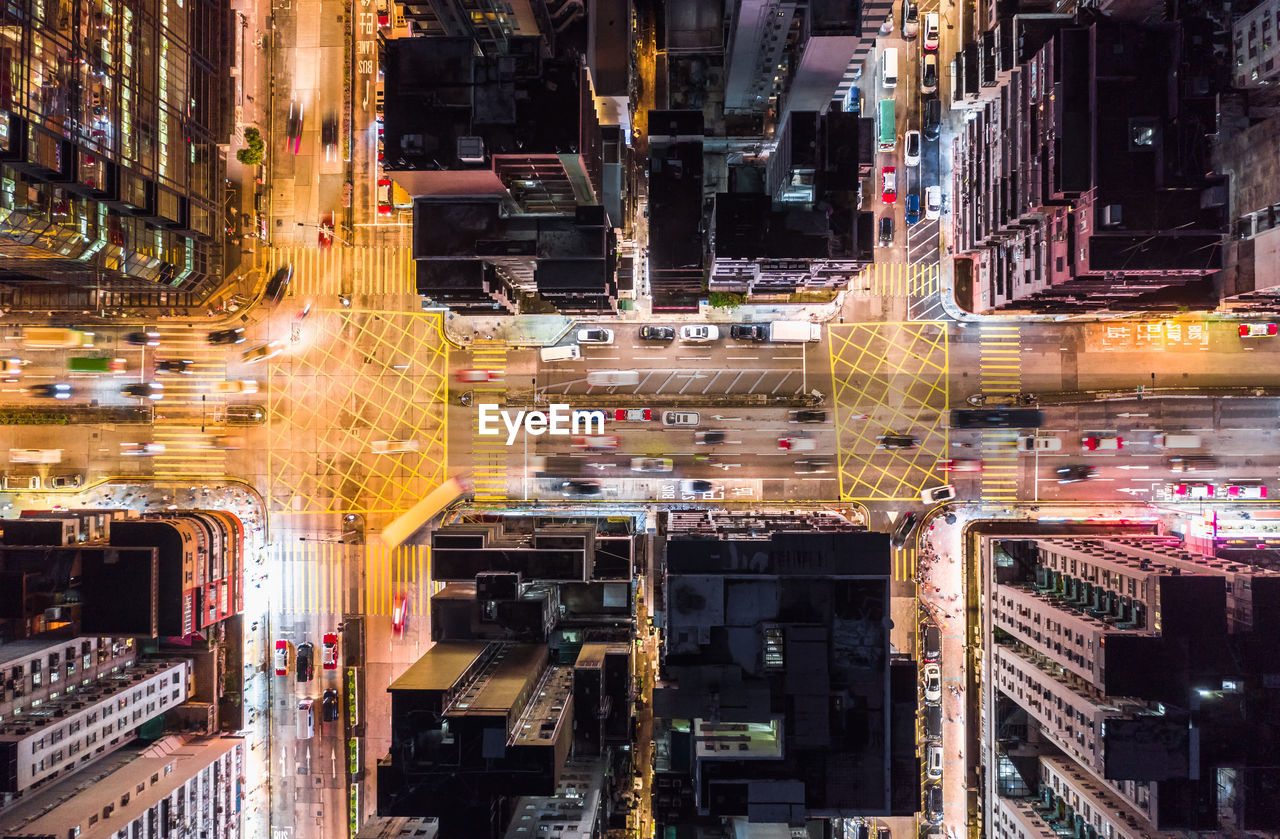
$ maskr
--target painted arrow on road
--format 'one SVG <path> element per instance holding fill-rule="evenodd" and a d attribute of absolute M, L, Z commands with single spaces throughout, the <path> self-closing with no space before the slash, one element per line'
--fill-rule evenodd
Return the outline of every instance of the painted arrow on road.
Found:
<path fill-rule="evenodd" d="M 1115 468 L 1123 470 L 1131 470 L 1138 469 L 1145 470 L 1151 467 L 1147 465 L 1122 465 Z"/>

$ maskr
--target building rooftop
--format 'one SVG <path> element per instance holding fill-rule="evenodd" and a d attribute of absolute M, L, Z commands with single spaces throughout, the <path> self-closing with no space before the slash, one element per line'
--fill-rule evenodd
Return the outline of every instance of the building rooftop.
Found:
<path fill-rule="evenodd" d="M 489 645 L 488 641 L 449 641 L 435 644 L 406 670 L 402 675 L 389 685 L 388 691 L 449 691 L 482 654 Z"/>

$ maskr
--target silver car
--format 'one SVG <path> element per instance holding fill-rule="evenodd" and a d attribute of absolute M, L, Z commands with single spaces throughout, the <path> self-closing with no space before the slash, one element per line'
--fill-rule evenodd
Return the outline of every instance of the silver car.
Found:
<path fill-rule="evenodd" d="M 695 426 L 699 425 L 700 417 L 697 412 L 681 411 L 665 411 L 662 416 L 662 424 L 668 426 Z"/>

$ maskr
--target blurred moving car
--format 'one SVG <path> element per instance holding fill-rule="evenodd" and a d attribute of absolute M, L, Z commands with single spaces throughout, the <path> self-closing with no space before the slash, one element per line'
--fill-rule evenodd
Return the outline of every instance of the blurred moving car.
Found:
<path fill-rule="evenodd" d="M 161 400 L 164 396 L 164 387 L 163 383 L 157 382 L 142 382 L 128 384 L 121 388 L 121 395 L 154 400 Z"/>
<path fill-rule="evenodd" d="M 562 482 L 560 487 L 562 495 L 566 497 L 583 496 L 598 496 L 602 494 L 602 484 L 598 481 L 582 479 L 573 479 Z"/>
<path fill-rule="evenodd" d="M 293 267 L 291 263 L 281 267 L 276 271 L 268 282 L 263 294 L 263 302 L 272 305 L 277 304 L 282 299 L 290 284 L 293 274 Z"/>
<path fill-rule="evenodd" d="M 695 432 L 694 441 L 696 445 L 717 445 L 723 443 L 726 438 L 726 433 L 722 430 L 707 430 Z"/>
<path fill-rule="evenodd" d="M 1088 480 L 1094 475 L 1094 470 L 1091 466 L 1080 464 L 1060 466 L 1054 470 L 1060 484 L 1066 484 Z"/>
<path fill-rule="evenodd" d="M 884 434 L 876 437 L 877 449 L 904 449 L 913 448 L 919 445 L 920 440 L 909 435 L 897 434 Z"/>
<path fill-rule="evenodd" d="M 405 592 L 401 591 L 396 593 L 393 603 L 392 614 L 392 627 L 393 633 L 397 636 L 402 636 L 407 626 L 407 619 L 409 615 L 409 603 Z"/>
<path fill-rule="evenodd" d="M 832 464 L 832 460 L 828 458 L 808 458 L 797 460 L 794 465 L 794 469 L 797 474 L 820 474 L 829 472 Z"/>
<path fill-rule="evenodd" d="M 630 464 L 631 471 L 638 472 L 668 472 L 673 471 L 674 465 L 672 458 L 652 457 L 637 457 L 631 459 Z"/>
<path fill-rule="evenodd" d="M 226 380 L 215 384 L 214 391 L 217 393 L 241 393 L 250 394 L 257 393 L 259 389 L 258 381 L 250 380 Z"/>
<path fill-rule="evenodd" d="M 981 472 L 983 468 L 983 461 L 980 459 L 946 459 L 939 462 L 937 467 L 940 471 L 947 472 Z"/>
<path fill-rule="evenodd" d="M 779 438 L 777 444 L 778 449 L 784 451 L 811 451 L 817 449 L 817 440 L 808 432 L 798 432 L 795 434 Z"/>
<path fill-rule="evenodd" d="M 914 511 L 907 511 L 902 514 L 897 521 L 891 535 L 891 545 L 895 548 L 900 548 L 904 546 L 919 520 L 919 514 Z"/>
<path fill-rule="evenodd" d="M 466 384 L 494 382 L 500 382 L 504 381 L 504 371 L 488 369 L 465 369 L 458 371 L 455 375 L 458 382 Z"/>
<path fill-rule="evenodd" d="M 788 412 L 790 417 L 789 422 L 794 423 L 804 423 L 809 424 L 818 423 L 822 423 L 826 421 L 827 415 L 825 411 L 813 409 L 801 409 Z"/>
<path fill-rule="evenodd" d="M 246 339 L 244 327 L 237 327 L 237 328 L 218 330 L 210 332 L 207 337 L 207 342 L 211 345 L 233 345 L 243 343 Z"/>
<path fill-rule="evenodd" d="M 419 444 L 417 440 L 404 440 L 391 439 L 387 440 L 373 441 L 371 448 L 374 454 L 394 454 L 415 452 L 419 450 Z"/>
<path fill-rule="evenodd" d="M 616 449 L 619 444 L 619 438 L 614 435 L 578 435 L 571 438 L 571 446 L 575 448 L 581 448 L 591 450 L 609 450 Z"/>
<path fill-rule="evenodd" d="M 123 337 L 125 343 L 137 346 L 154 347 L 159 346 L 160 340 L 160 333 L 152 329 L 126 333 Z"/>
<path fill-rule="evenodd" d="M 26 389 L 28 394 L 34 397 L 43 398 L 50 398 L 62 400 L 71 398 L 73 392 L 72 387 L 69 383 L 41 383 L 43 384 L 32 385 Z"/>
<path fill-rule="evenodd" d="M 165 444 L 159 443 L 146 443 L 126 442 L 121 444 L 122 455 L 129 456 L 152 456 L 165 453 Z"/>
<path fill-rule="evenodd" d="M 274 358 L 284 350 L 284 343 L 273 341 L 268 343 L 246 350 L 241 353 L 241 361 L 247 364 L 251 364 L 256 363 Z"/>
<path fill-rule="evenodd" d="M 161 372 L 186 375 L 190 375 L 194 373 L 193 369 L 195 362 L 189 359 L 170 359 L 168 360 L 157 360 L 155 369 L 157 373 Z"/>
<path fill-rule="evenodd" d="M 1117 436 L 1087 436 L 1082 438 L 1082 446 L 1084 450 L 1091 451 L 1115 451 L 1123 449 L 1123 439 Z"/>
<path fill-rule="evenodd" d="M 213 440 L 213 444 L 215 448 L 227 450 L 244 448 L 246 444 L 245 437 L 237 435 L 216 435 Z"/>
<path fill-rule="evenodd" d="M 300 143 L 304 120 L 304 105 L 293 100 L 291 103 L 286 125 L 286 148 L 294 154 L 300 153 Z"/>
<path fill-rule="evenodd" d="M 685 494 L 701 495 L 711 493 L 715 490 L 712 481 L 701 479 L 688 479 L 680 481 L 680 491 Z"/>

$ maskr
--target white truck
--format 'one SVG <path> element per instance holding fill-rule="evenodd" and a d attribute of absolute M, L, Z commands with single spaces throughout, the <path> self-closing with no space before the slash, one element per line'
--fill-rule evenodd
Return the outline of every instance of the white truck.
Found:
<path fill-rule="evenodd" d="M 769 324 L 769 341 L 783 343 L 817 342 L 821 340 L 821 324 L 804 321 L 774 321 Z"/>

